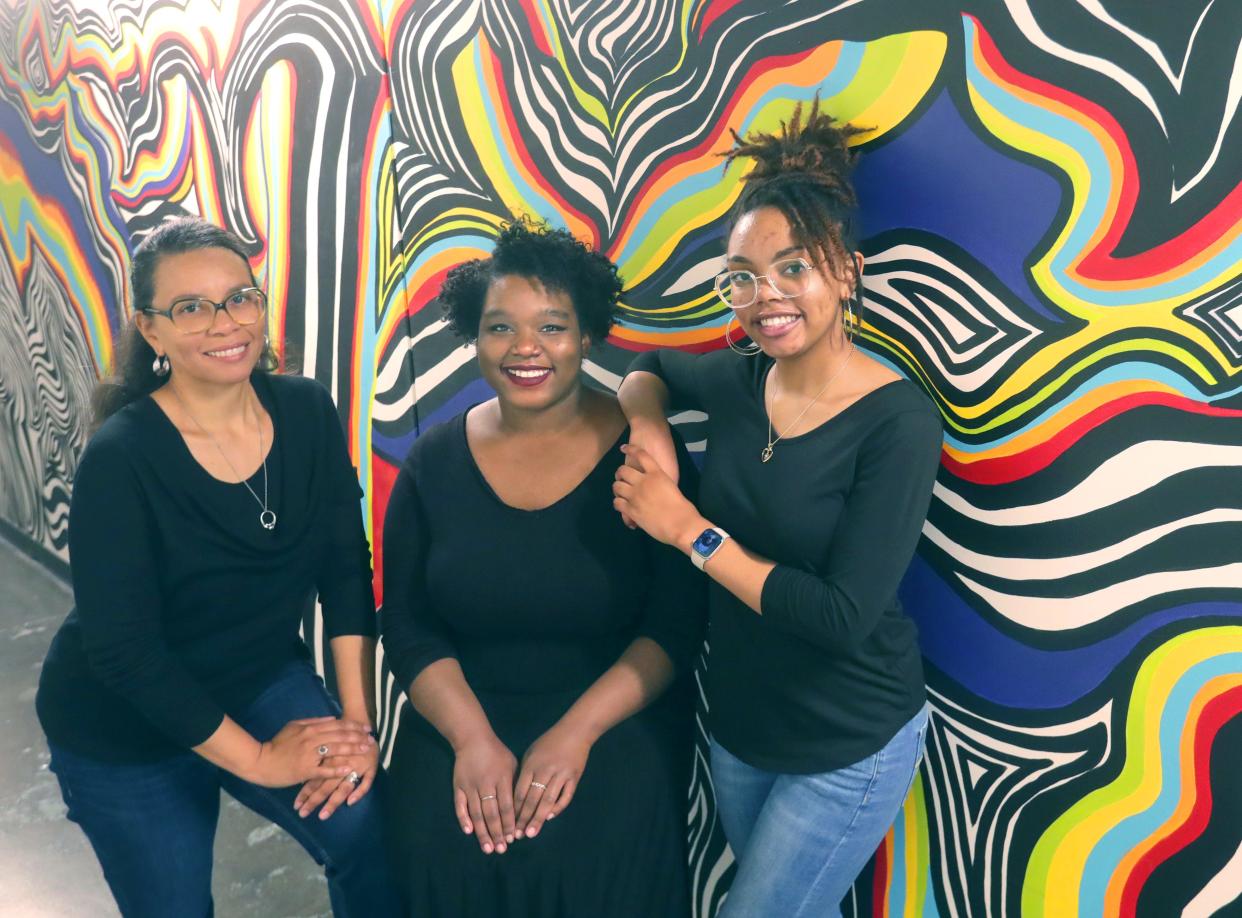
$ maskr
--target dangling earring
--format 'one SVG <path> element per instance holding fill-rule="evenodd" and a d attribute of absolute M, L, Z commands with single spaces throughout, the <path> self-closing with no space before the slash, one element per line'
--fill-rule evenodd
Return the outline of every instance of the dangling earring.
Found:
<path fill-rule="evenodd" d="M 861 253 L 856 252 L 852 258 L 855 272 L 851 284 L 852 288 L 851 295 L 844 303 L 843 319 L 844 331 L 852 346 L 861 328 L 860 319 L 863 303 L 863 293 Z"/>
<path fill-rule="evenodd" d="M 862 330 L 862 320 L 858 318 L 862 313 L 862 294 L 857 293 L 846 301 L 841 312 L 841 323 L 848 339 L 852 342 Z"/>
<path fill-rule="evenodd" d="M 164 377 L 168 375 L 170 371 L 170 364 L 166 354 L 161 354 L 156 356 L 152 364 L 152 371 L 158 377 Z"/>
<path fill-rule="evenodd" d="M 761 349 L 758 345 L 753 342 L 749 345 L 745 346 L 740 346 L 734 342 L 730 332 L 732 326 L 735 321 L 739 321 L 735 312 L 731 316 L 724 332 L 724 337 L 729 348 L 735 353 L 741 356 L 748 357 L 760 353 Z"/>

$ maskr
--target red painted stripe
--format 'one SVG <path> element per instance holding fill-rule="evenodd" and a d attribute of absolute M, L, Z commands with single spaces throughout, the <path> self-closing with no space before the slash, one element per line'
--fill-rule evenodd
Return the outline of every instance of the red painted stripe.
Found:
<path fill-rule="evenodd" d="M 148 200 L 165 198 L 179 187 L 184 180 L 189 160 L 189 146 L 183 144 L 178 153 L 178 159 L 173 169 L 162 182 L 149 182 L 142 184 L 136 194 L 132 196 L 119 189 L 111 190 L 110 195 L 115 202 L 124 207 L 133 208 Z"/>
<path fill-rule="evenodd" d="M 548 57 L 554 56 L 546 30 L 545 25 L 535 8 L 532 0 L 518 0 L 528 22 L 529 32 L 539 50 Z"/>
<path fill-rule="evenodd" d="M 404 310 L 407 316 L 414 316 L 438 295 L 450 267 L 446 268 L 431 275 L 415 289 L 412 296 L 408 288 L 405 289 L 406 303 Z M 386 337 L 377 341 L 378 352 L 383 353 L 388 349 L 393 338 L 406 332 L 406 325 L 402 322 L 395 322 L 390 326 Z"/>
<path fill-rule="evenodd" d="M 1210 821 L 1212 806 L 1212 790 L 1210 782 L 1211 746 L 1216 735 L 1223 725 L 1242 713 L 1242 685 L 1223 693 L 1206 703 L 1195 726 L 1193 761 L 1196 796 L 1195 802 L 1185 822 L 1168 835 L 1158 841 L 1140 857 L 1125 882 L 1120 903 L 1120 917 L 1136 916 L 1138 900 L 1144 886 L 1155 869 L 1200 836 Z"/>
<path fill-rule="evenodd" d="M 1157 392 L 1143 392 L 1117 399 L 1100 406 L 1068 425 L 1054 436 L 1029 449 L 1013 455 L 965 463 L 947 455 L 942 460 L 945 467 L 959 479 L 982 485 L 997 485 L 1011 483 L 1045 469 L 1091 430 L 1126 412 L 1142 406 L 1161 406 L 1200 415 L 1219 417 L 1242 418 L 1242 410 L 1221 408 L 1180 396 Z"/>
<path fill-rule="evenodd" d="M 523 163 L 529 180 L 538 183 L 541 192 L 555 201 L 565 213 L 573 214 L 585 225 L 591 228 L 592 238 L 586 241 L 595 249 L 600 248 L 600 232 L 595 223 L 575 208 L 559 193 L 554 185 L 542 180 L 542 175 L 530 156 L 525 144 L 527 132 L 519 128 L 504 79 L 501 60 L 489 46 L 487 52 L 498 95 L 497 110 L 507 126 L 509 134 L 516 144 L 510 151 Z"/>
<path fill-rule="evenodd" d="M 376 456 L 373 451 L 371 461 L 371 498 L 373 529 L 372 549 L 373 555 L 373 588 L 377 607 L 382 604 L 383 594 L 383 526 L 390 497 L 399 469 Z"/>
<path fill-rule="evenodd" d="M 641 206 L 631 208 L 614 236 L 614 241 L 627 238 L 632 223 L 641 217 L 646 208 L 640 205 L 646 200 L 653 186 L 672 170 L 685 162 L 699 160 L 713 153 L 712 147 L 716 146 L 727 131 L 727 122 L 735 113 L 736 105 L 723 112 L 721 120 L 711 134 L 696 146 L 665 160 L 641 185 L 632 200 Z M 746 72 L 733 95 L 734 100 L 742 99 L 750 87 L 763 73 L 792 66 L 813 55 L 819 49 L 814 47 L 805 51 L 762 60 L 752 65 Z M 613 259 L 617 253 L 610 249 L 604 253 Z"/>
<path fill-rule="evenodd" d="M 635 353 L 639 353 L 669 347 L 667 344 L 628 340 L 621 337 L 614 333 L 609 335 L 608 342 L 617 348 Z M 677 345 L 674 349 L 690 353 L 700 354 L 712 352 L 726 346 L 723 334 L 718 337 L 714 336 L 704 341 Z M 745 336 L 739 332 L 735 332 L 732 337 L 735 342 L 744 340 Z"/>
<path fill-rule="evenodd" d="M 885 906 L 890 878 L 890 865 L 888 855 L 888 841 L 887 836 L 881 843 L 875 853 L 875 866 L 872 877 L 872 915 L 876 918 L 883 918 L 885 911 Z"/>
<path fill-rule="evenodd" d="M 702 22 L 698 31 L 698 37 L 700 42 L 709 28 L 718 18 L 739 4 L 742 0 L 711 0 L 704 13 Z"/>
<path fill-rule="evenodd" d="M 1119 200 L 1113 221 L 1097 248 L 1084 257 L 1083 266 L 1096 257 L 1102 262 L 1109 261 L 1107 254 L 1099 255 L 1101 250 L 1106 253 L 1113 250 L 1132 214 L 1134 202 L 1137 196 L 1137 171 L 1134 156 L 1124 131 L 1112 115 L 1094 102 L 1067 90 L 1017 70 L 1005 60 L 991 36 L 979 25 L 980 52 L 993 70 L 1004 80 L 1035 94 L 1058 102 L 1077 113 L 1084 120 L 1091 121 L 1108 135 L 1122 159 L 1122 175 L 1116 178 L 1120 183 Z M 1109 270 L 1107 264 L 1098 264 L 1095 269 Z"/>
<path fill-rule="evenodd" d="M 978 30 L 980 51 L 991 68 L 1004 80 L 1038 95 L 1058 101 L 1093 122 L 1111 138 L 1122 160 L 1122 172 L 1116 212 L 1110 225 L 1096 247 L 1085 253 L 1078 267 L 1082 276 L 1100 280 L 1120 282 L 1145 279 L 1177 269 L 1219 241 L 1242 222 L 1242 181 L 1214 209 L 1178 235 L 1150 249 L 1132 256 L 1113 257 L 1114 252 L 1132 217 L 1139 185 L 1137 164 L 1124 130 L 1110 113 L 1092 101 L 1015 69 L 1002 57 L 1000 51 L 979 22 L 971 16 Z"/>
<path fill-rule="evenodd" d="M 408 315 L 413 315 L 420 311 L 433 299 L 438 295 L 448 272 L 452 268 L 445 268 L 431 275 L 415 290 L 408 303 L 407 309 Z"/>

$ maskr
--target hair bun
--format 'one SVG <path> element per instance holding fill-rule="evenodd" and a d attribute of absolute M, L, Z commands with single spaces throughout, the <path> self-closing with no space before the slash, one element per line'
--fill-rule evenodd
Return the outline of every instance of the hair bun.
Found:
<path fill-rule="evenodd" d="M 849 142 L 858 135 L 868 133 L 868 129 L 840 122 L 821 110 L 817 93 L 804 119 L 803 102 L 798 102 L 789 121 L 781 123 L 779 132 L 772 134 L 755 132 L 743 137 L 732 131 L 736 146 L 723 154 L 727 164 L 740 157 L 751 158 L 755 164 L 745 177 L 746 182 L 796 174 L 832 179 L 834 183 L 847 183 L 857 157 Z"/>

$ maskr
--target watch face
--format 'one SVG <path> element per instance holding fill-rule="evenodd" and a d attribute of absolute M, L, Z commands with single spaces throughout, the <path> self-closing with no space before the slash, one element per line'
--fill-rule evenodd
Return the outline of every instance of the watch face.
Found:
<path fill-rule="evenodd" d="M 723 539 L 720 534 L 713 529 L 709 529 L 702 532 L 692 545 L 694 551 L 701 555 L 709 555 L 713 553 L 718 546 L 722 543 Z"/>

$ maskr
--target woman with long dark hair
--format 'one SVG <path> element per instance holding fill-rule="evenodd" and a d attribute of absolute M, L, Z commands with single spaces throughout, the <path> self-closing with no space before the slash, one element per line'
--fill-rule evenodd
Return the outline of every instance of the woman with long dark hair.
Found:
<path fill-rule="evenodd" d="M 210 915 L 212 854 L 221 789 L 291 833 L 325 868 L 332 905 L 337 916 L 399 915 L 383 854 L 375 782 L 381 776 L 372 725 L 375 616 L 359 489 L 333 402 L 314 381 L 268 373 L 276 364 L 265 335 L 266 297 L 255 283 L 244 246 L 235 235 L 196 217 L 161 224 L 134 251 L 130 275 L 136 313 L 121 349 L 119 375 L 96 393 L 98 427 L 79 464 L 70 510 L 69 547 L 75 606 L 55 637 L 42 671 L 36 704 L 70 819 L 84 829 L 124 916 Z M 335 670 L 338 705 L 312 667 L 298 627 L 318 592 Z"/>
<path fill-rule="evenodd" d="M 839 903 L 891 825 L 916 774 L 928 719 L 916 626 L 901 610 L 896 588 L 916 549 L 942 447 L 940 417 L 924 393 L 854 347 L 863 261 L 858 245 L 849 139 L 858 131 L 820 112 L 817 100 L 803 121 L 801 106 L 779 134 L 747 137 L 727 155 L 754 159 L 734 209 L 718 293 L 753 343 L 740 357 L 726 350 L 699 357 L 667 350 L 644 354 L 634 362 L 618 393 L 633 430 L 626 465 L 617 472 L 615 507 L 654 537 L 682 551 L 711 578 L 707 681 L 713 781 L 721 820 L 739 867 L 721 914 L 733 918 L 793 918 L 837 914 Z M 703 410 L 709 414 L 707 451 L 697 505 L 679 492 L 665 412 L 667 408 Z"/>

